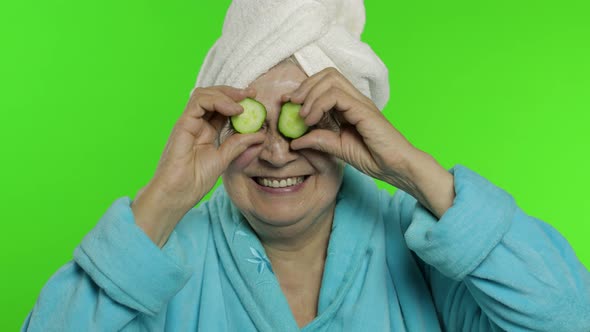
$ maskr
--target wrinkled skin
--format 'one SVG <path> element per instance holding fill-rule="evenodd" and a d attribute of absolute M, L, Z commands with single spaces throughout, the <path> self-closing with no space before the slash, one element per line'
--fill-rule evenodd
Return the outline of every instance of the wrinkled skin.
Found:
<path fill-rule="evenodd" d="M 310 149 L 296 150 L 291 149 L 289 140 L 279 133 L 277 123 L 284 94 L 293 92 L 308 76 L 294 63 L 282 63 L 270 70 L 249 85 L 256 90 L 256 99 L 267 108 L 267 119 L 261 130 L 265 135 L 265 141 L 259 145 L 252 146 L 231 163 L 223 175 L 224 185 L 230 197 L 263 241 L 288 240 L 297 238 L 317 226 L 316 223 L 331 223 L 336 197 L 342 181 L 343 162 L 327 153 Z M 257 177 L 276 178 L 286 178 L 306 175 L 306 181 L 295 190 L 290 191 L 286 189 L 279 193 L 266 191 L 253 179 Z M 339 129 L 327 117 L 315 127 L 335 132 Z M 228 125 L 222 134 L 222 141 L 232 133 Z"/>
<path fill-rule="evenodd" d="M 138 225 L 161 247 L 177 223 L 213 186 L 222 173 L 228 194 L 263 240 L 290 240 L 303 244 L 298 238 L 308 236 L 319 227 L 331 223 L 336 198 L 342 179 L 343 162 L 350 164 L 366 174 L 389 183 L 425 201 L 410 179 L 412 175 L 407 163 L 419 152 L 389 123 L 368 97 L 364 97 L 341 73 L 331 67 L 309 77 L 294 63 L 283 62 L 253 82 L 248 89 L 238 89 L 226 86 L 199 88 L 194 91 L 183 114 L 175 126 L 160 160 L 156 173 L 150 183 L 139 192 L 132 206 Z M 258 133 L 250 134 L 220 133 L 230 116 L 242 113 L 242 107 L 236 103 L 247 97 L 255 98 L 264 104 L 268 112 L 266 124 Z M 303 105 L 299 113 L 312 130 L 300 138 L 290 141 L 282 137 L 277 131 L 277 121 L 281 104 L 290 100 Z M 278 178 L 305 176 L 305 183 L 298 189 L 279 193 L 265 190 L 252 179 L 260 176 Z"/>
<path fill-rule="evenodd" d="M 229 195 L 262 239 L 287 239 L 294 238 L 308 230 L 317 222 L 331 221 L 335 204 L 335 199 L 342 180 L 343 160 L 366 174 L 394 185 L 400 189 L 415 192 L 409 177 L 407 162 L 410 156 L 419 152 L 388 121 L 369 98 L 360 93 L 343 75 L 333 68 L 329 68 L 309 77 L 294 63 L 283 62 L 270 70 L 249 85 L 256 90 L 256 97 L 267 109 L 267 121 L 261 130 L 266 136 L 264 143 L 249 148 L 230 164 L 223 176 L 225 186 Z M 288 101 L 303 105 L 299 113 L 312 129 L 309 133 L 292 141 L 283 137 L 278 131 L 277 122 L 281 105 Z M 308 177 L 301 190 L 279 194 L 266 191 L 254 180 L 258 177 L 283 178 L 302 175 Z M 221 134 L 222 138 L 229 137 L 227 130 Z"/>

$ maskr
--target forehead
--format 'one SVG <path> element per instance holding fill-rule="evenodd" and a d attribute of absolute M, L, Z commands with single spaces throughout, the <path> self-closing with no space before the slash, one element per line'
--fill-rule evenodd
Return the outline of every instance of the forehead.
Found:
<path fill-rule="evenodd" d="M 250 86 L 255 88 L 257 91 L 256 99 L 262 101 L 280 99 L 282 93 L 283 94 L 295 90 L 307 77 L 304 71 L 294 63 L 290 62 L 284 62 L 274 67 L 251 83 Z"/>

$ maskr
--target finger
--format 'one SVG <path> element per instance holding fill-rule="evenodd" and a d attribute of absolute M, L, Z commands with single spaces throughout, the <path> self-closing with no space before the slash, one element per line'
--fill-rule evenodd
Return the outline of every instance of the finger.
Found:
<path fill-rule="evenodd" d="M 316 129 L 297 139 L 291 141 L 290 146 L 292 150 L 311 149 L 331 154 L 341 159 L 344 159 L 343 152 L 341 144 L 340 135 L 334 131 L 323 129 Z"/>
<path fill-rule="evenodd" d="M 162 155 L 164 156 L 169 154 L 184 155 L 190 152 L 197 140 L 200 139 L 204 141 L 211 140 L 211 137 L 203 137 L 206 136 L 211 136 L 211 134 L 207 135 L 203 135 L 203 132 L 208 132 L 203 128 L 204 121 L 196 118 L 184 115 L 179 118 L 174 127 L 166 144 L 166 146 Z"/>
<path fill-rule="evenodd" d="M 220 86 L 216 86 L 211 88 L 218 91 L 235 101 L 238 102 L 248 97 L 253 98 L 256 96 L 256 90 L 252 87 L 248 87 L 244 89 L 235 88 L 227 85 Z"/>
<path fill-rule="evenodd" d="M 252 97 L 256 95 L 256 91 L 252 88 L 244 89 L 239 89 L 228 86 L 214 86 L 216 87 L 200 88 L 195 88 L 193 91 L 185 109 L 185 113 L 195 117 L 203 117 L 207 111 L 211 112 L 216 111 L 224 111 L 235 114 L 244 110 L 237 102 L 241 101 L 247 97 Z"/>
<path fill-rule="evenodd" d="M 216 111 L 226 116 L 231 116 L 243 113 L 243 107 L 237 103 L 247 98 L 254 98 L 257 92 L 255 88 L 251 87 L 248 87 L 244 89 L 239 89 L 228 86 L 217 86 L 212 88 L 212 94 L 208 97 L 203 98 L 204 102 L 215 100 L 216 96 L 220 97 L 219 103 L 223 108 L 219 107 L 214 109 L 215 105 L 211 106 L 211 111 L 205 104 L 205 110 L 213 112 Z M 207 117 L 213 115 L 204 115 Z M 228 112 L 224 112 L 227 108 Z"/>
<path fill-rule="evenodd" d="M 341 116 L 336 116 L 336 118 L 343 119 L 345 122 L 355 126 L 364 121 L 368 121 L 380 113 L 376 107 L 368 105 L 362 101 L 349 95 L 349 94 L 337 87 L 331 87 L 328 91 L 319 97 L 309 106 L 310 108 L 309 114 L 304 121 L 309 126 L 314 125 L 323 117 L 326 112 L 333 110 Z"/>
<path fill-rule="evenodd" d="M 205 96 L 199 99 L 198 103 L 200 108 L 206 112 L 210 113 L 212 114 L 202 115 L 207 120 L 212 117 L 214 112 L 221 114 L 228 117 L 240 114 L 243 112 L 243 107 L 241 106 L 235 101 L 226 95 L 219 93 Z"/>
<path fill-rule="evenodd" d="M 330 71 L 337 71 L 335 68 L 329 67 L 309 77 L 302 82 L 299 87 L 292 92 L 284 95 L 284 98 L 294 103 L 302 104 L 309 91 L 313 86 L 325 76 L 328 75 Z"/>
<path fill-rule="evenodd" d="M 200 117 L 205 114 L 205 110 L 202 109 L 199 104 L 199 100 L 206 96 L 210 96 L 214 91 L 210 88 L 198 87 L 193 89 L 190 97 L 188 101 L 183 114 L 189 114 L 195 117 Z"/>
<path fill-rule="evenodd" d="M 351 95 L 361 100 L 367 98 L 341 73 L 337 69 L 332 67 L 328 67 L 305 80 L 295 91 L 282 96 L 282 101 L 285 102 L 289 100 L 295 103 L 303 103 L 308 99 L 307 96 L 317 83 L 324 80 L 330 81 L 332 85 L 337 86 Z"/>
<path fill-rule="evenodd" d="M 224 126 L 229 122 L 227 117 L 222 115 L 218 113 L 211 113 L 213 114 L 209 120 L 208 121 L 210 125 L 214 128 L 217 133 L 219 133 Z"/>
<path fill-rule="evenodd" d="M 304 123 L 309 126 L 316 125 L 325 115 L 328 112 L 338 105 L 341 107 L 340 111 L 344 111 L 350 107 L 349 104 L 356 101 L 345 93 L 345 92 L 338 88 L 333 86 L 327 81 L 322 81 L 311 91 L 302 108 L 300 114 L 304 119 Z"/>
<path fill-rule="evenodd" d="M 220 154 L 220 159 L 223 169 L 227 168 L 229 164 L 248 148 L 253 145 L 262 144 L 266 138 L 265 134 L 261 132 L 250 134 L 235 134 L 231 136 L 221 144 L 219 148 Z"/>
<path fill-rule="evenodd" d="M 186 132 L 196 138 L 201 133 L 203 126 L 203 120 L 185 115 L 182 115 L 177 121 L 173 129 L 173 135 L 179 132 Z"/>
<path fill-rule="evenodd" d="M 341 112 L 346 111 L 350 106 L 351 102 L 353 102 L 352 98 L 346 98 L 345 94 L 339 89 L 333 87 L 324 93 L 315 100 L 308 104 L 309 110 L 308 115 L 304 117 L 304 123 L 308 126 L 314 126 L 324 117 L 326 113 L 336 108 Z"/>
<path fill-rule="evenodd" d="M 324 77 L 317 81 L 315 85 L 308 91 L 306 95 L 299 113 L 301 117 L 305 117 L 310 113 L 310 108 L 314 101 L 328 91 L 332 87 L 333 81 L 329 75 L 324 75 Z"/>

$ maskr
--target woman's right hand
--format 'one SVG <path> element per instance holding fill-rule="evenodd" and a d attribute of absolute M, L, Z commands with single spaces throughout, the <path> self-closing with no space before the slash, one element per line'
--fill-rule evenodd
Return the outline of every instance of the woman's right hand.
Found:
<path fill-rule="evenodd" d="M 137 195 L 131 207 L 135 217 L 135 222 L 158 246 L 162 247 L 179 220 L 207 194 L 230 163 L 250 146 L 262 143 L 265 138 L 263 133 L 245 134 L 235 134 L 226 139 L 218 147 L 216 141 L 220 131 L 227 122 L 227 118 L 241 113 L 244 109 L 237 103 L 247 97 L 253 98 L 256 92 L 252 89 L 239 89 L 227 86 L 216 86 L 205 88 L 195 88 L 183 113 L 175 125 L 169 138 L 159 162 L 154 177 Z"/>

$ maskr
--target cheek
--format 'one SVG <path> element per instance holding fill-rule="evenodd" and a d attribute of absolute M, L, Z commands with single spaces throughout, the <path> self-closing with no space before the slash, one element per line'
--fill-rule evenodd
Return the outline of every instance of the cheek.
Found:
<path fill-rule="evenodd" d="M 311 164 L 319 171 L 322 173 L 327 173 L 334 174 L 340 171 L 343 166 L 343 162 L 339 159 L 329 154 L 322 152 L 310 149 L 306 149 L 301 151 L 301 153 L 308 161 Z"/>
<path fill-rule="evenodd" d="M 343 176 L 344 165 L 342 162 L 335 160 L 331 160 L 330 165 L 330 171 L 326 173 L 327 186 L 331 190 L 338 191 L 341 185 Z"/>
<path fill-rule="evenodd" d="M 305 150 L 305 158 L 320 172 L 325 189 L 329 191 L 338 190 L 341 185 L 345 163 L 341 160 L 329 154 L 312 150 Z"/>
<path fill-rule="evenodd" d="M 233 170 L 242 170 L 254 160 L 258 155 L 262 148 L 262 144 L 257 146 L 252 146 L 247 149 L 241 154 L 231 163 L 229 167 Z"/>

